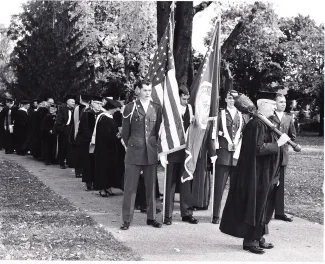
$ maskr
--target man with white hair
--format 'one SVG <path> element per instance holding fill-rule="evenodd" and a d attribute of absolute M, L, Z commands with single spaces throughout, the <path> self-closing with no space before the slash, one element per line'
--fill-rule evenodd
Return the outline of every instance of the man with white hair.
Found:
<path fill-rule="evenodd" d="M 270 249 L 274 247 L 272 243 L 266 243 L 263 236 L 268 233 L 268 225 L 274 211 L 276 190 L 279 180 L 280 158 L 280 147 L 290 139 L 287 134 L 283 134 L 280 138 L 262 121 L 258 117 L 254 116 L 247 124 L 244 130 L 240 155 L 238 161 L 237 166 L 231 178 L 230 188 L 226 204 L 223 213 L 220 225 L 221 232 L 240 238 L 244 238 L 243 245 L 243 249 L 256 254 L 261 254 L 265 253 L 264 249 Z M 265 94 L 261 99 L 257 100 L 257 104 L 259 113 L 267 118 L 274 114 L 276 107 L 276 101 L 268 99 Z M 270 98 L 275 98 L 275 94 L 269 94 Z"/>

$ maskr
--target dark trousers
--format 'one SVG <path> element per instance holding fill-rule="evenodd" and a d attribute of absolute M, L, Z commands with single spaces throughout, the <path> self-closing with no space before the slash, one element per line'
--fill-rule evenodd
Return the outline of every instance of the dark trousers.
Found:
<path fill-rule="evenodd" d="M 156 215 L 156 188 L 157 168 L 157 164 L 149 165 L 137 165 L 129 164 L 125 163 L 124 187 L 124 191 L 122 211 L 122 215 L 123 221 L 130 222 L 133 220 L 134 208 L 137 189 L 141 170 L 143 171 L 143 174 L 146 192 L 147 214 L 147 220 L 154 220 Z"/>
<path fill-rule="evenodd" d="M 180 206 L 181 216 L 190 216 L 193 214 L 191 198 L 191 181 L 187 181 L 181 184 L 181 178 L 183 174 L 184 170 L 184 163 L 174 163 L 170 162 L 167 166 L 166 183 L 165 204 L 165 210 L 164 217 L 171 220 L 172 216 L 174 207 L 174 199 L 177 182 L 179 182 L 180 194 Z"/>
<path fill-rule="evenodd" d="M 14 151 L 14 134 L 9 132 L 7 129 L 4 133 L 4 145 L 5 153 L 13 153 Z"/>
<path fill-rule="evenodd" d="M 215 172 L 214 193 L 213 215 L 213 217 L 219 217 L 220 215 L 220 207 L 225 186 L 229 176 L 230 176 L 233 171 L 235 167 L 233 166 L 229 166 L 216 164 Z"/>
<path fill-rule="evenodd" d="M 275 205 L 275 197 L 277 189 L 276 184 L 273 184 L 269 192 L 263 214 L 262 219 L 264 219 L 264 221 L 259 221 L 261 222 L 256 225 L 258 226 L 250 226 L 250 230 L 245 235 L 243 244 L 246 246 L 253 246 L 258 245 L 258 242 L 263 240 L 263 236 L 269 233 L 268 228 L 268 224 L 272 217 L 274 211 Z"/>
<path fill-rule="evenodd" d="M 58 137 L 58 153 L 59 165 L 61 166 L 65 165 L 65 161 L 67 157 L 68 145 L 68 135 L 67 131 L 64 131 L 60 133 Z M 68 128 L 68 126 L 66 126 L 65 130 L 69 129 Z"/>
<path fill-rule="evenodd" d="M 276 194 L 275 209 L 275 214 L 283 216 L 284 214 L 284 179 L 286 172 L 286 170 L 287 166 L 280 166 L 280 182 L 278 187 L 277 188 Z"/>

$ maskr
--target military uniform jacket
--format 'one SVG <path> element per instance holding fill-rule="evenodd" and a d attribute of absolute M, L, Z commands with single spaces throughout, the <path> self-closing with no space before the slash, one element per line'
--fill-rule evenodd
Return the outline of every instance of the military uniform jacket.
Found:
<path fill-rule="evenodd" d="M 127 147 L 125 159 L 125 163 L 136 165 L 150 165 L 158 163 L 158 136 L 160 127 L 162 120 L 162 109 L 160 105 L 151 101 L 150 101 L 146 114 L 140 100 L 137 100 L 126 105 L 123 115 L 122 130 L 122 137 L 124 142 Z"/>
<path fill-rule="evenodd" d="M 234 152 L 228 150 L 228 142 L 224 135 L 223 127 L 222 123 L 221 112 L 219 112 L 218 119 L 218 133 L 217 131 L 219 145 L 219 149 L 215 150 L 218 157 L 216 161 L 216 164 L 229 166 L 236 166 L 237 162 L 237 160 L 233 158 L 233 156 Z M 231 140 L 234 141 L 237 132 L 240 126 L 240 117 L 237 110 L 233 121 L 230 112 L 226 109 L 225 108 L 226 120 L 226 126 Z M 242 115 L 242 125 L 240 134 L 242 132 L 247 121 L 247 117 L 244 115 Z"/>
<path fill-rule="evenodd" d="M 276 126 L 276 128 L 282 132 L 287 134 L 291 139 L 291 140 L 295 140 L 296 136 L 296 132 L 294 124 L 294 121 L 291 115 L 284 113 L 282 118 L 281 121 L 279 119 L 277 115 L 278 114 L 275 114 L 268 119 Z M 285 166 L 288 165 L 288 153 L 289 149 L 288 144 L 286 144 L 281 147 L 282 157 L 282 161 L 281 166 Z"/>

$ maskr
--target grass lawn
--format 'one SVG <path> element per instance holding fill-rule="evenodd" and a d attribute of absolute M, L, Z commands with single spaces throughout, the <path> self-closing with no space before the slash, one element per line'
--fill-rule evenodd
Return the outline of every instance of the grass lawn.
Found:
<path fill-rule="evenodd" d="M 80 211 L 65 199 L 56 194 L 52 191 L 36 178 L 19 165 L 13 162 L 0 159 L 0 259 L 29 260 L 115 260 L 123 261 L 132 260 L 140 260 L 139 256 L 119 242 L 114 237 L 95 222 L 88 216 Z"/>
<path fill-rule="evenodd" d="M 289 213 L 318 223 L 323 224 L 324 220 L 324 196 L 322 188 L 323 188 L 324 174 L 324 138 L 315 136 L 315 134 L 305 133 L 301 136 L 297 137 L 296 142 L 302 146 L 302 152 L 298 153 L 294 152 L 289 152 L 289 163 L 285 180 L 285 210 Z M 304 148 L 313 148 L 304 151 Z"/>

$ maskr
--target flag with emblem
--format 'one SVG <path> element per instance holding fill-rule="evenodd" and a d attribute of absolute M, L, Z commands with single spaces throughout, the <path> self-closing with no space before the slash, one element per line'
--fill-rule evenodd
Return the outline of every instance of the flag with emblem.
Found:
<path fill-rule="evenodd" d="M 160 137 L 159 150 L 160 154 L 166 154 L 185 148 L 185 135 L 180 112 L 180 102 L 178 85 L 176 79 L 173 52 L 174 13 L 174 8 L 172 4 L 169 22 L 158 46 L 158 48 L 150 64 L 148 73 L 146 77 L 152 84 L 152 100 L 160 104 L 162 107 L 163 118 L 160 130 Z"/>
<path fill-rule="evenodd" d="M 216 120 L 219 106 L 220 60 L 220 18 L 216 23 L 216 27 L 207 52 L 193 83 L 191 87 L 191 92 L 190 103 L 195 110 L 195 121 L 190 126 L 188 130 L 188 136 L 185 150 L 186 154 L 185 167 L 185 172 L 182 178 L 182 182 L 193 179 L 193 176 L 197 166 L 198 159 L 200 156 L 200 162 L 206 162 L 205 155 L 213 142 L 208 139 L 215 139 L 211 137 L 216 134 L 217 124 Z M 197 173 L 198 177 L 201 177 L 201 173 Z M 206 166 L 200 166 L 202 167 L 206 168 Z"/>

